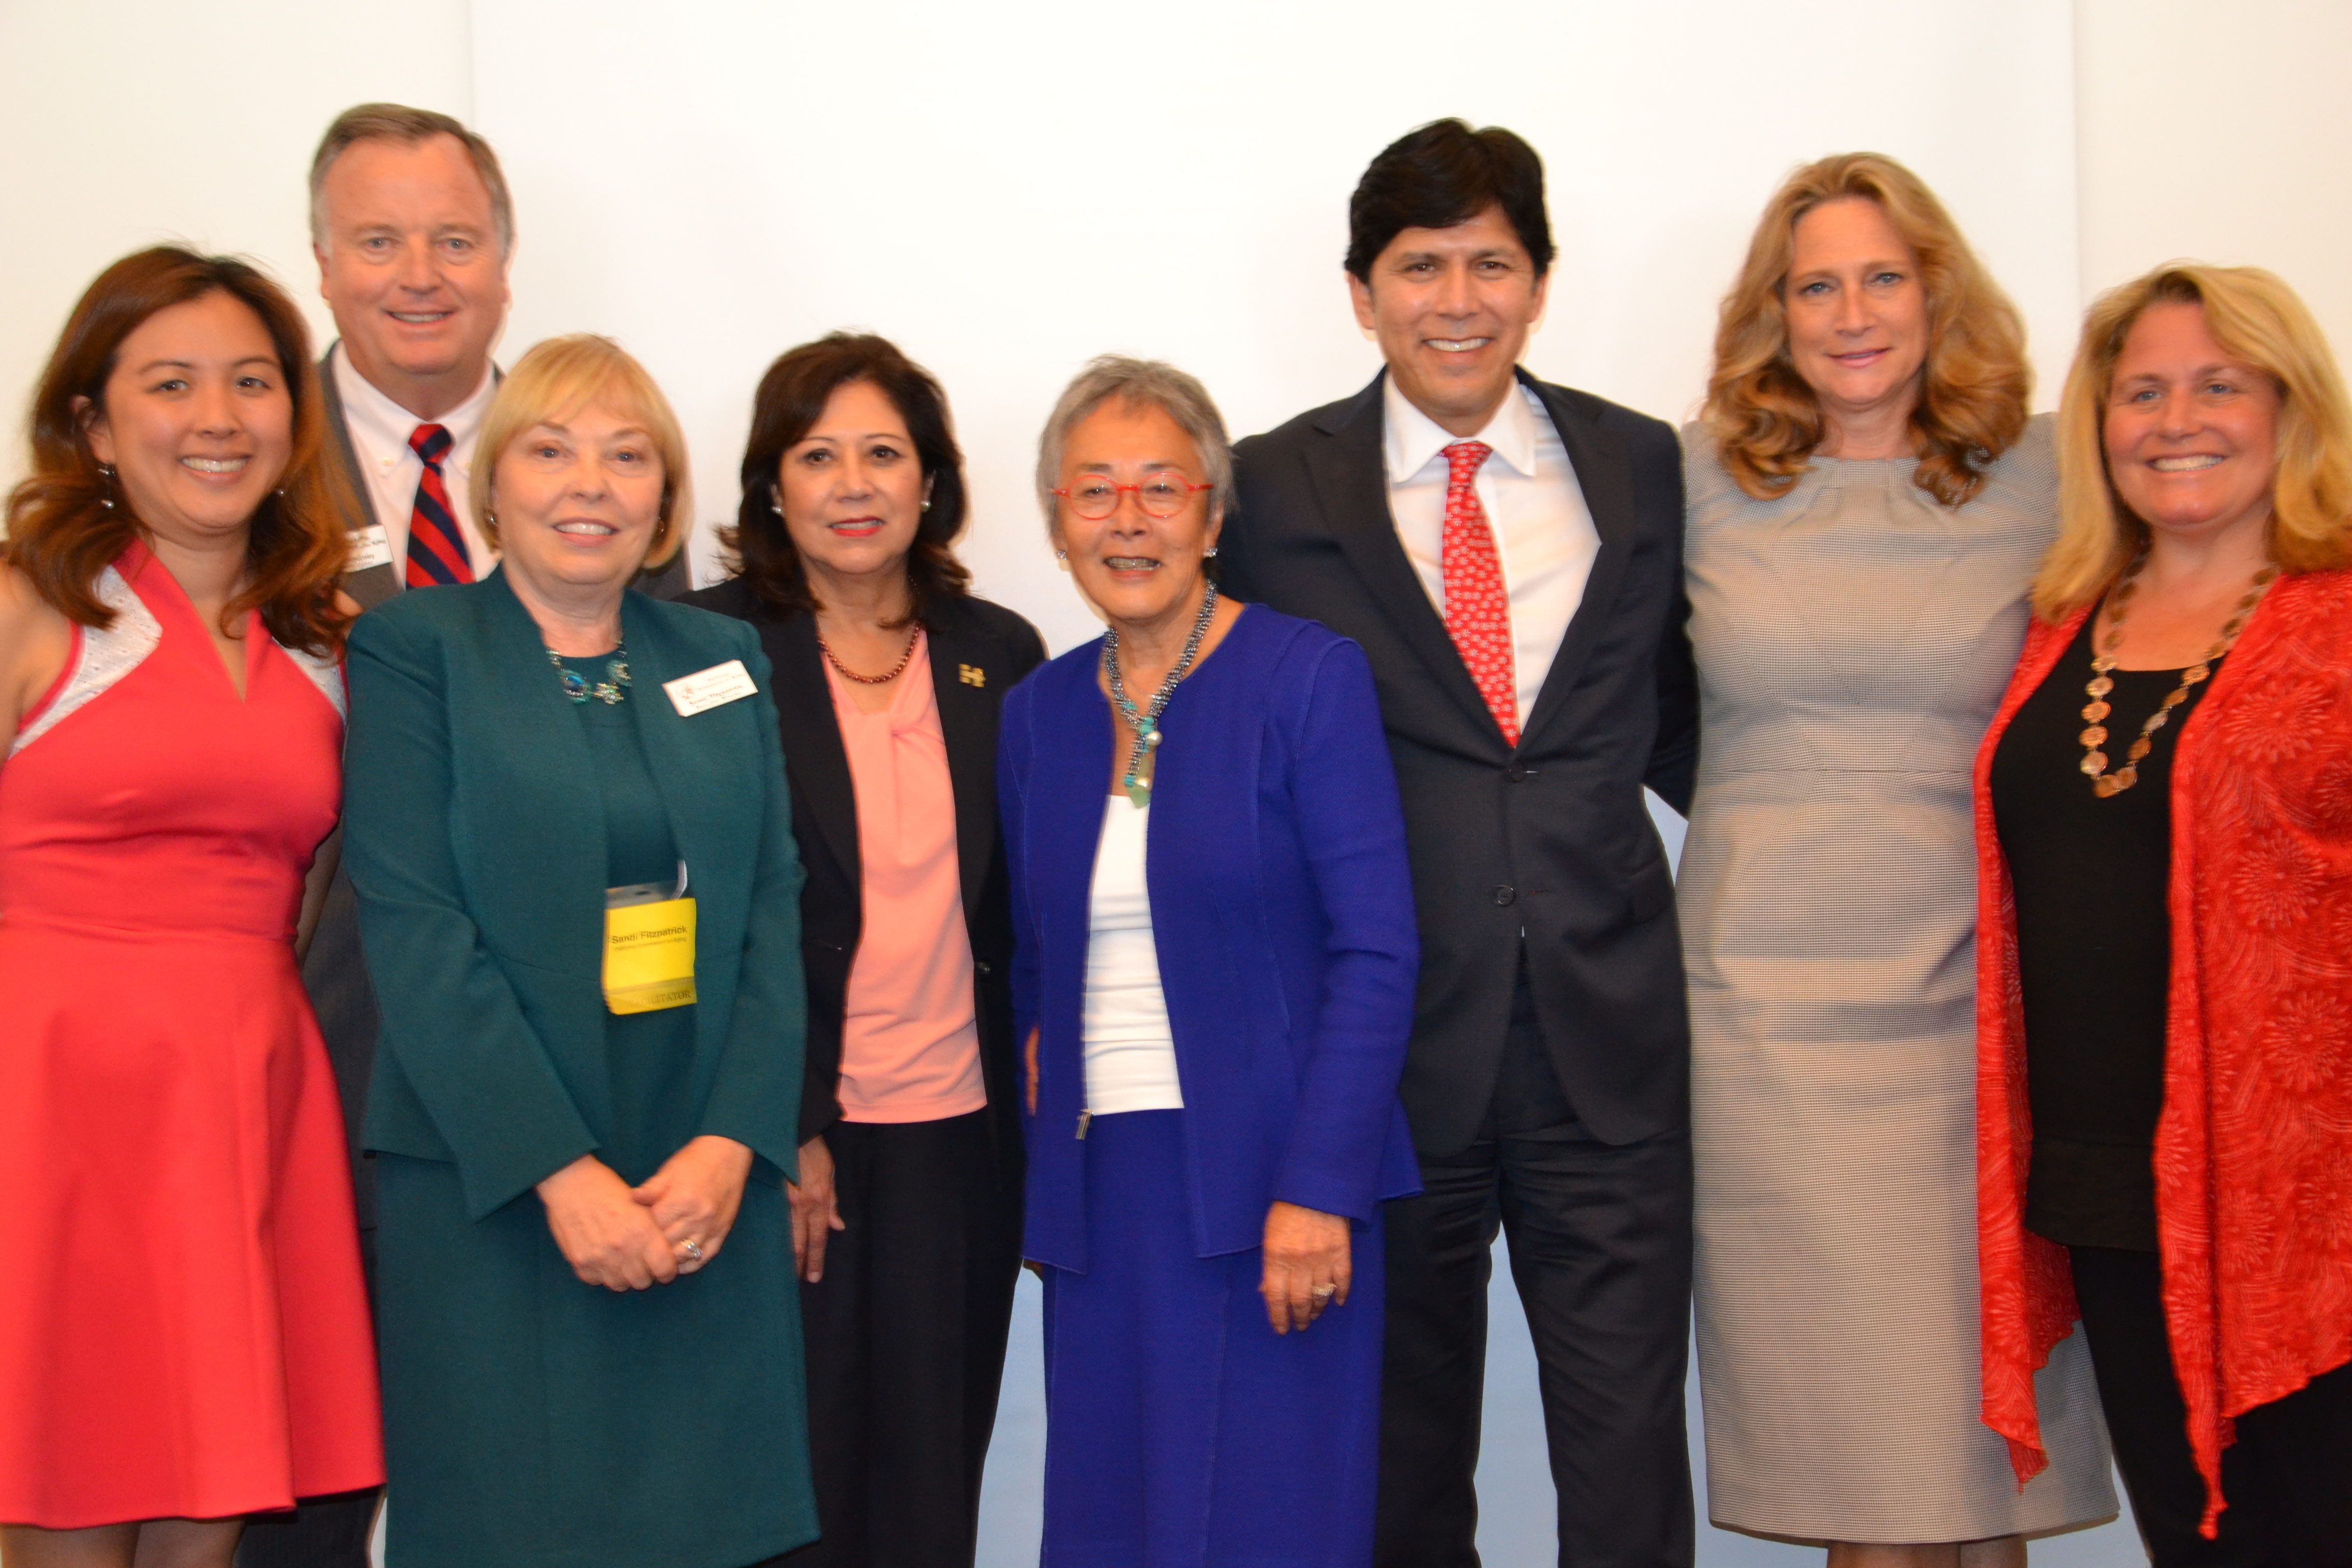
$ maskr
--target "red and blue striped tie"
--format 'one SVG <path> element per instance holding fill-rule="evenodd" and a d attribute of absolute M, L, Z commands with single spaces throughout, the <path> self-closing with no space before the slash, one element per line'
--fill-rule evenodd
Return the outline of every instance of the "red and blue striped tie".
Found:
<path fill-rule="evenodd" d="M 408 443 L 424 463 L 410 520 L 404 580 L 409 588 L 464 584 L 475 581 L 465 538 L 453 513 L 441 465 L 454 440 L 445 426 L 423 423 L 413 433 Z"/>

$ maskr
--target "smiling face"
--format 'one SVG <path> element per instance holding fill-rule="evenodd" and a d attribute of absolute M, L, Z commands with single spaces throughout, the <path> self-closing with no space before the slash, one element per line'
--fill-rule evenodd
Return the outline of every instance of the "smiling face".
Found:
<path fill-rule="evenodd" d="M 1545 304 L 1547 284 L 1501 207 L 1494 205 L 1449 228 L 1405 228 L 1372 260 L 1368 279 L 1349 276 L 1358 323 L 1375 334 L 1395 384 L 1413 405 L 1458 437 L 1473 436 L 1485 426 L 1513 384 L 1514 370 Z"/>
<path fill-rule="evenodd" d="M 642 566 L 659 527 L 666 477 L 657 445 L 638 417 L 598 404 L 532 426 L 516 436 L 498 457 L 490 490 L 499 543 L 507 568 L 544 601 L 590 589 L 609 588 L 615 597 Z"/>
<path fill-rule="evenodd" d="M 1916 255 L 1876 202 L 1862 197 L 1844 197 L 1814 207 L 1797 221 L 1793 233 L 1793 256 L 1784 292 L 1790 356 L 1799 374 L 1816 395 L 1825 416 L 1834 426 L 1907 419 L 1918 398 L 1929 337 L 1928 304 Z"/>
<path fill-rule="evenodd" d="M 834 389 L 817 420 L 802 439 L 785 450 L 779 466 L 778 498 L 788 535 L 806 567 L 818 581 L 904 573 L 929 488 L 906 419 L 887 395 L 869 381 L 850 381 Z"/>
<path fill-rule="evenodd" d="M 2154 531 L 2186 538 L 2213 537 L 2240 528 L 2263 528 L 2271 511 L 2281 393 L 2272 377 L 2230 354 L 2210 334 L 2202 304 L 2168 300 L 2147 306 L 2130 329 L 2116 363 L 2103 419 L 2103 438 L 2109 475 L 2121 501 Z"/>
<path fill-rule="evenodd" d="M 174 542 L 194 547 L 241 531 L 285 472 L 292 447 L 293 404 L 287 375 L 268 331 L 254 310 L 224 290 L 157 311 L 124 338 L 103 392 L 103 407 L 91 408 L 86 435 L 94 458 L 115 468 L 123 494 L 143 528 Z"/>
<path fill-rule="evenodd" d="M 1057 500 L 1051 532 L 1082 591 L 1119 628 L 1153 627 L 1196 614 L 1204 593 L 1203 556 L 1221 532 L 1221 515 L 1211 510 L 1208 489 L 1189 491 L 1172 517 L 1150 516 L 1136 492 L 1123 489 L 1110 516 L 1096 521 L 1079 517 L 1067 499 Z M 1207 478 L 1194 444 L 1172 417 L 1155 404 L 1113 401 L 1101 405 L 1073 428 L 1065 445 L 1058 485 L 1066 490 L 1090 476 L 1103 477 L 1120 486 L 1139 486 L 1149 474 L 1174 472 L 1188 485 L 1206 487 Z"/>
<path fill-rule="evenodd" d="M 326 243 L 315 249 L 326 298 L 353 369 L 402 406 L 424 420 L 439 416 L 481 386 L 509 299 L 506 258 L 500 250 L 492 200 L 463 144 L 450 135 L 436 135 L 413 145 L 379 138 L 354 142 L 330 164 L 321 191 Z"/>

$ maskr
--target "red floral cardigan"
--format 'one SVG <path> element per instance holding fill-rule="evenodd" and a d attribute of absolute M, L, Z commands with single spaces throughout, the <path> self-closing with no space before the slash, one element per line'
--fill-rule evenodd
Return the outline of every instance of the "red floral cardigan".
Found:
<path fill-rule="evenodd" d="M 2352 1359 L 2352 571 L 2326 571 L 2279 580 L 2176 738 L 2168 900 L 2172 932 L 2164 1105 L 2155 1141 L 2155 1175 L 2166 1316 L 2194 1456 L 2207 1485 L 2206 1534 L 2222 1511 L 2219 1462 L 2234 1418 Z M 1979 865 L 1979 1189 L 1984 1420 L 2007 1439 L 2021 1484 L 2045 1467 L 2032 1378 L 2078 1318 L 2065 1249 L 2025 1230 L 2022 1221 L 2032 1139 L 2012 886 L 1994 828 L 1988 778 L 1994 752 L 2014 714 L 2072 644 L 2087 609 L 2053 626 L 2036 621 L 1975 763 L 1975 815 Z"/>

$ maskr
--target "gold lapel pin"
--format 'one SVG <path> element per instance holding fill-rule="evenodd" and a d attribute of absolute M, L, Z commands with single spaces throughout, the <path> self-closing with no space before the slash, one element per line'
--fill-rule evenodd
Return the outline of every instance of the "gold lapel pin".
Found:
<path fill-rule="evenodd" d="M 968 664 L 959 664 L 959 675 L 962 683 L 977 688 L 984 688 L 986 679 L 984 668 Z"/>

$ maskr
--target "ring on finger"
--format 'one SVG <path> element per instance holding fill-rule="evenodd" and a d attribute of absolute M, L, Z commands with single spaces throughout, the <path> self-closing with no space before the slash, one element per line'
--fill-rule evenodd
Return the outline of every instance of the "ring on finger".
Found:
<path fill-rule="evenodd" d="M 1336 1285 L 1326 1284 L 1315 1287 L 1310 1292 L 1311 1297 L 1318 1302 L 1328 1301 L 1336 1293 Z"/>
<path fill-rule="evenodd" d="M 690 1237 L 683 1240 L 677 1244 L 677 1251 L 687 1261 L 698 1263 L 704 1258 L 704 1250 L 698 1239 Z"/>

